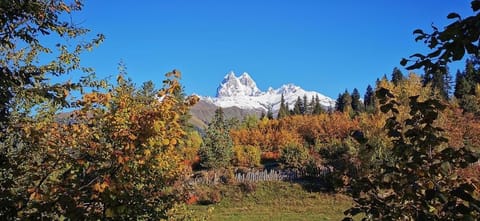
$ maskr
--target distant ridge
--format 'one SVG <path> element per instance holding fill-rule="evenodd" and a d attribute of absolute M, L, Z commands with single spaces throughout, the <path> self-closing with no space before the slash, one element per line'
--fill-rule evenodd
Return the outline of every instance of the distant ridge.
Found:
<path fill-rule="evenodd" d="M 283 95 L 286 103 L 292 108 L 298 97 L 302 98 L 306 95 L 308 100 L 312 100 L 312 97 L 319 96 L 320 104 L 326 109 L 334 107 L 335 103 L 333 99 L 326 96 L 318 92 L 305 90 L 300 87 L 293 84 L 286 84 L 277 89 L 269 88 L 267 92 L 263 92 L 257 87 L 256 83 L 249 74 L 245 72 L 237 78 L 232 70 L 225 77 L 217 89 L 217 93 L 216 97 L 201 97 L 202 100 L 223 108 L 230 107 L 238 107 L 244 109 L 257 109 L 266 111 L 271 107 L 273 112 L 277 112 L 280 107 L 281 96 Z"/>
<path fill-rule="evenodd" d="M 265 92 L 260 90 L 251 76 L 245 72 L 238 76 L 231 70 L 225 76 L 217 88 L 216 97 L 200 96 L 200 102 L 191 108 L 191 113 L 194 119 L 196 126 L 200 128 L 205 127 L 214 115 L 214 111 L 219 107 L 224 108 L 224 112 L 227 118 L 235 117 L 241 120 L 248 115 L 255 115 L 260 116 L 262 112 L 265 113 L 270 107 L 275 116 L 280 108 L 281 98 L 283 94 L 286 103 L 292 109 L 298 97 L 303 98 L 305 95 L 309 101 L 314 97 L 318 96 L 320 103 L 326 110 L 335 107 L 335 100 L 315 91 L 307 91 L 293 84 L 286 84 L 277 89 L 270 88 Z"/>

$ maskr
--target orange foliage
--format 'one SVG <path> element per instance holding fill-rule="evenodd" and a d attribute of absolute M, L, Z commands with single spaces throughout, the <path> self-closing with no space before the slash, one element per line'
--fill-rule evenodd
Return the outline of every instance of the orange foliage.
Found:
<path fill-rule="evenodd" d="M 348 137 L 350 132 L 359 128 L 359 122 L 355 119 L 352 120 L 348 115 L 341 113 L 331 113 L 333 114 L 309 115 L 300 115 L 283 118 L 279 120 L 270 120 L 263 122 L 252 128 L 246 128 L 236 129 L 231 131 L 231 136 L 235 145 L 247 145 L 259 147 L 262 152 L 262 159 L 278 159 L 280 150 L 289 145 L 300 146 L 304 144 L 315 145 L 319 143 L 326 143 L 335 140 L 344 139 Z"/>
<path fill-rule="evenodd" d="M 465 145 L 465 143 L 472 145 L 476 150 L 480 150 L 480 120 L 472 114 L 468 113 L 464 114 L 462 110 L 458 108 L 450 108 L 445 111 L 445 115 L 446 120 L 443 121 L 441 127 L 446 130 L 446 135 L 449 140 L 449 145 L 453 147 L 461 147 Z"/>

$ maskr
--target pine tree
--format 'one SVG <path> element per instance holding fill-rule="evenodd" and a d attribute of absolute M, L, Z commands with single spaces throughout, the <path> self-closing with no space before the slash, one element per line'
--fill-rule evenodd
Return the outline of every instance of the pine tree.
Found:
<path fill-rule="evenodd" d="M 460 70 L 457 70 L 455 82 L 455 88 L 454 95 L 457 99 L 461 99 L 466 95 L 470 94 L 470 93 L 472 86 L 468 81 L 466 78 L 465 72 L 461 72 Z"/>
<path fill-rule="evenodd" d="M 315 95 L 315 100 L 313 109 L 313 113 L 311 114 L 317 115 L 323 113 L 324 111 L 320 103 L 320 99 L 319 99 L 318 95 Z"/>
<path fill-rule="evenodd" d="M 354 88 L 354 89 L 351 96 L 352 101 L 351 104 L 352 110 L 356 112 L 360 112 L 363 111 L 363 106 L 361 101 L 360 100 L 360 94 L 358 90 L 359 89 Z"/>
<path fill-rule="evenodd" d="M 352 110 L 352 98 L 347 89 L 343 94 L 339 94 L 339 97 L 336 102 L 336 110 L 344 113 L 349 112 Z"/>
<path fill-rule="evenodd" d="M 204 141 L 202 146 L 199 150 L 199 153 L 201 161 L 201 165 L 206 168 L 213 169 L 223 168 L 229 166 L 232 155 L 233 141 L 229 134 L 230 126 L 224 118 L 224 113 L 222 108 L 218 108 L 215 112 L 215 115 L 208 127 L 205 133 Z"/>
<path fill-rule="evenodd" d="M 476 68 L 475 65 L 478 61 L 479 60 L 474 57 L 467 59 L 466 64 L 465 71 L 464 75 L 470 86 L 469 94 L 474 95 L 475 93 L 475 85 L 478 83 L 480 83 L 480 69 Z"/>
<path fill-rule="evenodd" d="M 352 98 L 349 92 L 347 91 L 349 90 L 345 90 L 345 91 L 342 96 L 343 106 L 342 104 L 343 108 L 342 112 L 347 113 L 348 113 L 352 110 L 351 106 L 352 108 Z"/>
<path fill-rule="evenodd" d="M 366 89 L 366 91 L 364 97 L 364 103 L 365 107 L 372 106 L 374 103 L 374 91 L 371 85 L 368 85 Z"/>
<path fill-rule="evenodd" d="M 447 99 L 450 88 L 449 81 L 450 77 L 448 76 L 449 74 L 448 68 L 444 68 L 445 72 L 441 72 L 441 70 L 437 70 L 436 72 L 430 73 L 426 73 L 422 76 L 424 85 L 431 84 L 432 89 L 438 91 L 443 99 Z"/>
<path fill-rule="evenodd" d="M 293 112 L 294 115 L 300 115 L 304 113 L 304 109 L 303 109 L 304 107 L 302 99 L 299 97 L 298 97 L 294 105 Z"/>
<path fill-rule="evenodd" d="M 303 100 L 302 115 L 308 114 L 308 101 L 306 93 L 305 95 L 304 93 Z"/>
<path fill-rule="evenodd" d="M 277 119 L 281 119 L 287 116 L 288 116 L 289 109 L 288 111 L 287 106 L 285 103 L 284 95 L 282 93 L 281 98 L 279 112 L 278 111 Z"/>
<path fill-rule="evenodd" d="M 344 105 L 343 97 L 341 93 L 340 92 L 336 100 L 335 107 L 335 111 L 342 112 L 344 108 L 343 103 Z"/>
<path fill-rule="evenodd" d="M 404 77 L 401 71 L 396 67 L 393 69 L 392 76 L 392 80 L 391 80 L 394 85 L 397 86 L 399 82 L 401 82 L 404 78 Z"/>
<path fill-rule="evenodd" d="M 307 113 L 310 114 L 314 114 L 315 102 L 315 96 L 312 95 L 312 97 L 307 107 Z"/>
<path fill-rule="evenodd" d="M 473 113 L 477 114 L 480 113 L 480 105 L 478 96 L 479 92 L 476 89 L 479 83 L 480 79 L 480 68 L 475 66 L 479 64 L 478 59 L 471 57 L 473 58 L 467 59 L 465 69 L 463 72 L 457 72 L 456 77 L 455 91 L 454 92 L 455 97 L 459 99 L 459 103 L 462 108 L 465 112 Z"/>

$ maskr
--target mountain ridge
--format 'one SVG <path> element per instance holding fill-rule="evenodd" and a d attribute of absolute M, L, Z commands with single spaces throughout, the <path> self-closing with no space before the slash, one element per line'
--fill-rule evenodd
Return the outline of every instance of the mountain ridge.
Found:
<path fill-rule="evenodd" d="M 309 101 L 318 95 L 320 102 L 324 109 L 328 110 L 334 107 L 335 103 L 333 99 L 315 91 L 307 91 L 296 85 L 290 83 L 282 85 L 281 87 L 276 89 L 269 87 L 266 91 L 262 91 L 257 87 L 256 83 L 250 75 L 244 71 L 238 78 L 233 71 L 229 71 L 224 77 L 217 89 L 216 97 L 196 95 L 200 97 L 200 101 L 191 108 L 190 112 L 194 121 L 194 125 L 198 128 L 202 129 L 206 127 L 212 118 L 215 110 L 219 107 L 223 107 L 226 118 L 235 118 L 242 119 L 246 116 L 251 115 L 259 116 L 263 113 L 265 113 L 270 109 L 276 117 L 280 107 L 282 94 L 286 103 L 292 109 L 299 96 L 302 100 L 305 95 Z"/>
<path fill-rule="evenodd" d="M 200 96 L 201 100 L 212 103 L 216 106 L 224 108 L 231 107 L 237 107 L 243 109 L 259 109 L 266 111 L 271 108 L 274 113 L 278 112 L 282 95 L 283 95 L 286 104 L 293 108 L 293 106 L 298 98 L 298 97 L 302 98 L 306 95 L 308 100 L 310 100 L 318 96 L 321 105 L 326 109 L 334 108 L 335 100 L 320 93 L 315 91 L 307 91 L 298 86 L 291 83 L 282 85 L 279 89 L 274 89 L 271 87 L 266 91 L 264 92 L 259 89 L 251 76 L 246 72 L 237 77 L 233 71 L 227 73 L 217 89 L 217 93 L 215 97 L 204 96 Z"/>

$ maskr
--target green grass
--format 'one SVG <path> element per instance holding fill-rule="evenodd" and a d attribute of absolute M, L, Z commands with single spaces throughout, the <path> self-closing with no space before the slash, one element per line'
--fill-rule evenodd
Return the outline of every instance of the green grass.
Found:
<path fill-rule="evenodd" d="M 223 197 L 220 203 L 209 205 L 193 205 L 189 207 L 198 215 L 206 215 L 208 208 L 213 207 L 213 211 L 208 216 L 208 220 L 234 220 L 239 221 L 244 220 L 248 221 L 267 220 L 340 220 L 344 217 L 343 212 L 353 204 L 350 198 L 340 194 L 331 194 L 315 192 L 310 192 L 304 189 L 300 184 L 284 182 L 265 182 L 256 184 L 256 191 L 249 193 L 244 193 L 238 185 L 234 186 L 226 186 L 218 187 Z"/>

